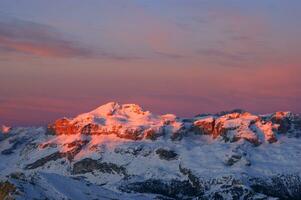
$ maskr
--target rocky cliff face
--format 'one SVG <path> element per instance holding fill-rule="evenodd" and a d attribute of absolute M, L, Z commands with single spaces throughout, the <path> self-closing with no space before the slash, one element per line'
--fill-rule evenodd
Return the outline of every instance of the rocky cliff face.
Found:
<path fill-rule="evenodd" d="M 258 145 L 264 142 L 272 143 L 277 142 L 277 134 L 287 134 L 288 136 L 299 137 L 301 133 L 301 118 L 289 112 L 279 112 L 269 115 L 254 115 L 250 113 L 238 110 L 211 115 L 196 117 L 189 119 L 182 119 L 172 115 L 157 116 L 143 110 L 138 106 L 133 104 L 119 105 L 116 103 L 109 103 L 95 110 L 72 119 L 63 118 L 48 126 L 48 133 L 56 135 L 70 135 L 74 134 L 93 135 L 108 135 L 112 134 L 118 137 L 134 140 L 151 139 L 155 139 L 161 136 L 168 136 L 174 139 L 178 137 L 182 137 L 191 133 L 202 135 L 209 135 L 213 138 L 220 138 L 227 142 L 234 142 L 243 139 L 255 145 Z"/>
<path fill-rule="evenodd" d="M 86 135 L 116 135 L 117 137 L 135 140 L 150 139 L 154 139 L 168 132 L 170 133 L 177 130 L 181 123 L 174 115 L 166 115 L 160 116 L 154 115 L 147 111 L 143 111 L 140 106 L 133 104 L 120 105 L 114 102 L 111 102 L 96 109 L 88 113 L 82 114 L 73 119 L 69 119 L 65 118 L 57 120 L 55 123 L 48 126 L 48 134 L 60 135 L 64 134 L 69 135 L 81 134 Z"/>
<path fill-rule="evenodd" d="M 2 193 L 10 198 L 23 199 L 202 199 L 301 199 L 301 148 L 300 144 L 301 128 L 301 118 L 297 115 L 287 112 L 281 112 L 265 115 L 256 115 L 240 110 L 209 115 L 201 115 L 188 119 L 183 119 L 171 114 L 165 115 L 155 115 L 134 104 L 120 105 L 116 103 L 109 103 L 90 112 L 82 114 L 74 118 L 62 118 L 45 128 L 14 128 L 2 131 L 0 139 L 0 185 L 14 189 Z"/>

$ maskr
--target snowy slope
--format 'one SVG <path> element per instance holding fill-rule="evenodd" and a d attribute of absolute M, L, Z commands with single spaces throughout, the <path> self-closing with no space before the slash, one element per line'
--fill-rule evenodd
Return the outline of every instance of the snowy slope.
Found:
<path fill-rule="evenodd" d="M 281 112 L 265 115 L 255 115 L 242 111 L 225 112 L 212 115 L 202 115 L 187 119 L 182 119 L 171 114 L 159 116 L 143 110 L 140 106 L 133 104 L 120 105 L 116 103 L 109 103 L 90 112 L 79 115 L 72 119 L 62 118 L 45 128 L 13 128 L 1 134 L 0 141 L 0 181 L 0 189 L 6 179 L 15 186 L 13 196 L 18 199 L 133 199 L 193 199 L 197 198 L 208 199 L 266 199 L 270 198 L 291 199 L 301 199 L 301 146 L 300 142 L 301 130 L 301 120 L 299 116 L 288 112 Z"/>

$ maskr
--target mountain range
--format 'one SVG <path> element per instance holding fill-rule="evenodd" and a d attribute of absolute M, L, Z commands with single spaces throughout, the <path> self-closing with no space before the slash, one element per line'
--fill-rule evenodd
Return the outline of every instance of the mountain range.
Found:
<path fill-rule="evenodd" d="M 145 111 L 139 106 L 135 104 L 125 104 L 121 105 L 115 102 L 110 102 L 86 113 L 81 114 L 73 118 L 62 118 L 57 120 L 45 127 L 14 127 L 2 126 L 0 133 L 0 199 L 47 199 L 51 200 L 114 199 L 159 199 L 163 200 L 180 199 L 198 199 L 202 200 L 211 199 L 301 199 L 301 116 L 288 112 L 279 112 L 261 115 L 254 114 L 241 110 L 236 110 L 211 114 L 201 114 L 191 118 L 181 118 L 172 114 L 158 115 Z"/>

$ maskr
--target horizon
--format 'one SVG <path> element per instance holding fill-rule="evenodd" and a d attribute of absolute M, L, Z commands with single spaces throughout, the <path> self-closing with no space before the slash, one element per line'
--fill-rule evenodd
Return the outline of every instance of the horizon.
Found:
<path fill-rule="evenodd" d="M 264 1 L 256 0 L 239 1 L 235 0 L 223 0 L 218 2 L 190 0 L 184 2 L 179 0 L 153 1 L 138 0 L 128 1 L 115 0 L 109 1 L 92 0 L 88 2 L 77 0 L 65 0 L 58 3 L 42 0 L 29 0 L 25 2 L 16 0 L 5 0 L 0 2 L 0 125 L 20 126 L 45 125 L 63 117 L 72 117 L 89 111 L 110 101 L 138 104 L 144 109 L 156 114 L 172 113 L 180 117 L 191 117 L 203 113 L 215 113 L 239 108 L 255 114 L 273 113 L 279 111 L 290 111 L 297 114 L 301 114 L 301 60 L 300 56 L 301 46 L 301 14 L 299 10 L 301 2 L 297 0 L 287 2 L 271 0 Z"/>

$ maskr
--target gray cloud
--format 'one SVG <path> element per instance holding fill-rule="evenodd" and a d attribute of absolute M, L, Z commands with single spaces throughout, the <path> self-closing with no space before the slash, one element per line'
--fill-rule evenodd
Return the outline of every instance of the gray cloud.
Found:
<path fill-rule="evenodd" d="M 121 61 L 136 60 L 147 59 L 147 56 L 140 56 L 128 53 L 118 53 L 112 52 L 97 46 L 89 47 L 78 41 L 69 38 L 54 27 L 47 25 L 19 19 L 6 17 L 7 16 L 0 15 L 0 52 L 9 53 L 13 52 L 29 54 L 30 55 L 42 57 L 58 57 L 63 58 L 78 57 L 102 59 L 117 60 Z M 176 55 L 167 55 L 159 54 L 163 57 L 176 57 Z M 5 58 L 1 58 L 2 61 Z"/>
<path fill-rule="evenodd" d="M 81 43 L 64 38 L 64 35 L 54 28 L 50 26 L 28 21 L 13 18 L 3 17 L 3 15 L 0 19 L 0 51 L 5 52 L 16 52 L 29 54 L 37 56 L 50 57 L 72 57 L 82 56 L 84 57 L 91 56 L 95 53 L 91 49 L 84 47 Z"/>
<path fill-rule="evenodd" d="M 201 49 L 197 51 L 197 53 L 206 56 L 211 57 L 220 58 L 233 61 L 243 61 L 248 60 L 254 57 L 255 56 L 251 53 L 247 52 L 228 52 L 216 49 Z"/>

